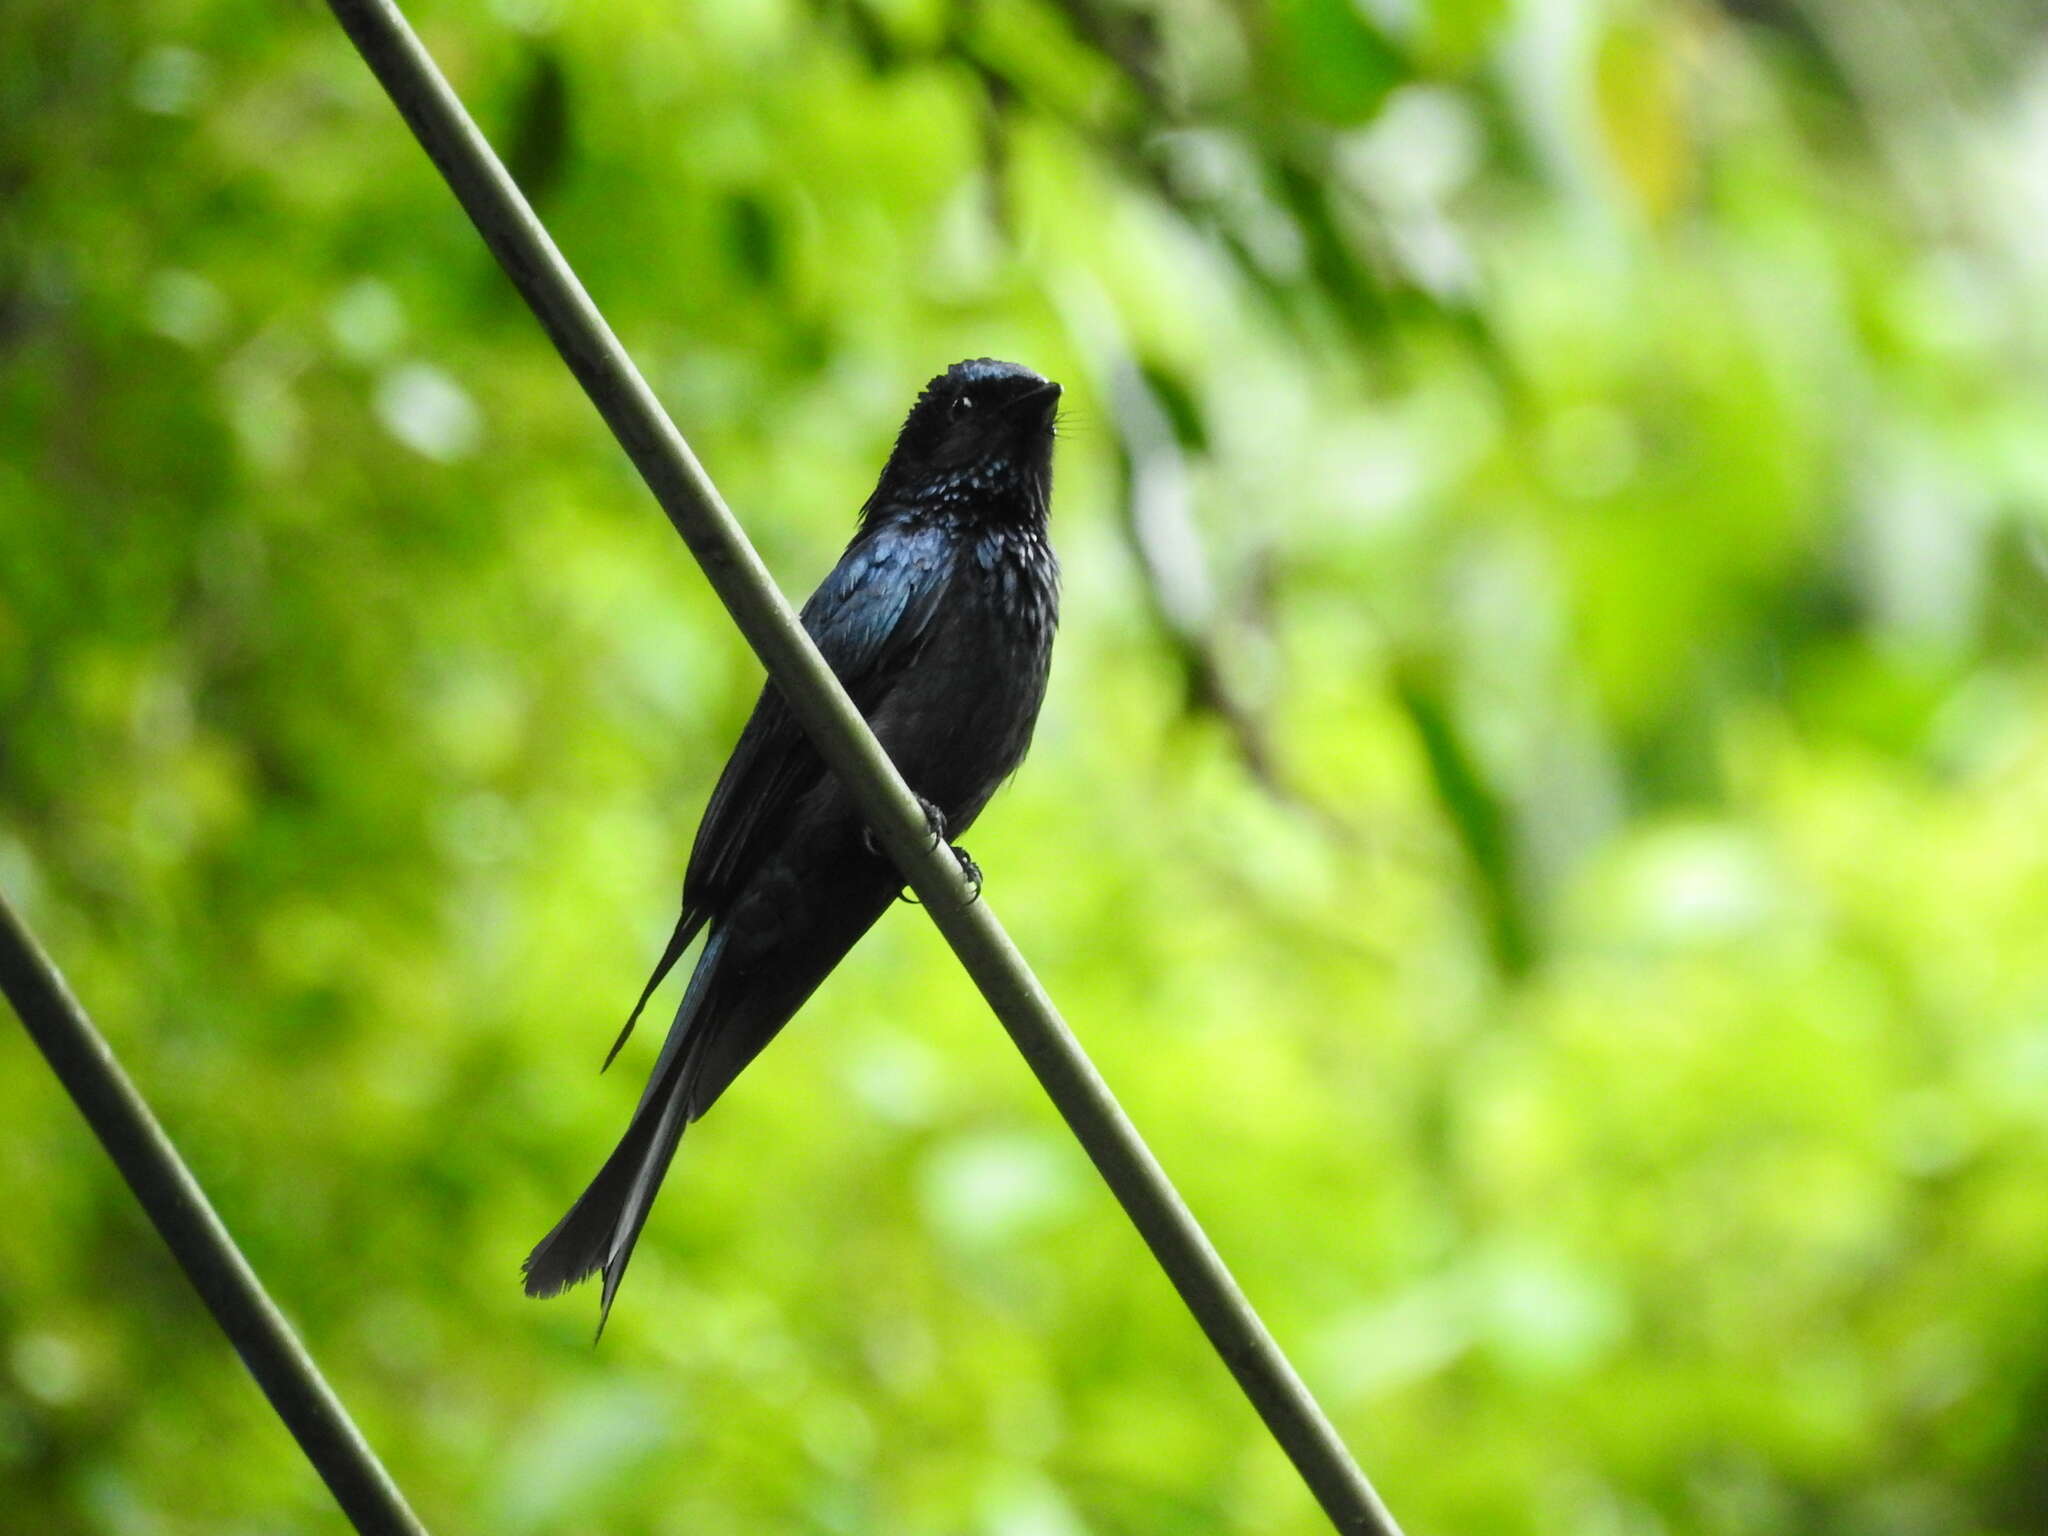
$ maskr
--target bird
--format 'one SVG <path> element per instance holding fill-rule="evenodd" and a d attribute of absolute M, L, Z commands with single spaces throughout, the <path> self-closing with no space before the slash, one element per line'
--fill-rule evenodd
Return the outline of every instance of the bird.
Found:
<path fill-rule="evenodd" d="M 983 357 L 957 363 L 930 380 L 912 405 L 843 555 L 802 607 L 800 620 L 921 803 L 934 839 L 950 841 L 967 830 L 1026 755 L 1047 687 L 1060 595 L 1059 567 L 1048 536 L 1054 432 L 1062 386 L 1024 366 Z M 903 878 L 879 847 L 852 796 L 822 760 L 771 680 L 766 683 L 711 794 L 689 854 L 675 930 L 605 1063 L 625 1044 L 651 995 L 701 931 L 705 940 L 645 1089 L 620 1142 L 581 1196 L 523 1262 L 524 1291 L 551 1297 L 601 1271 L 600 1335 L 678 1141 L 780 1030 L 903 890 Z M 964 874 L 978 897 L 980 869 L 954 844 Z"/>

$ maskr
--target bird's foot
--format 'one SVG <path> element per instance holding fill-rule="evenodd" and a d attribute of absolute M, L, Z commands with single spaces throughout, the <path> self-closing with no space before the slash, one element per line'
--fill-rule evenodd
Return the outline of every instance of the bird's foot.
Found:
<path fill-rule="evenodd" d="M 954 844 L 950 849 L 958 862 L 961 873 L 970 888 L 969 906 L 980 899 L 983 886 L 983 873 L 979 865 L 963 847 Z"/>
<path fill-rule="evenodd" d="M 957 845 L 950 845 L 950 849 L 958 864 L 962 876 L 971 888 L 967 903 L 970 907 L 981 898 L 983 884 L 983 872 L 978 864 L 965 849 Z M 906 890 L 898 893 L 898 900 L 914 905 L 922 905 L 915 894 Z"/>
<path fill-rule="evenodd" d="M 969 905 L 980 898 L 983 882 L 983 874 L 979 866 L 963 847 L 948 845 L 957 862 L 962 876 L 970 887 Z M 931 801 L 919 795 L 918 802 L 924 814 L 933 850 L 945 844 L 946 818 L 942 810 Z M 863 844 L 870 853 L 880 858 L 887 857 L 872 829 L 867 827 L 862 834 Z M 899 891 L 898 899 L 914 905 L 919 903 L 915 895 L 906 890 Z"/>
<path fill-rule="evenodd" d="M 917 801 L 924 815 L 927 829 L 931 837 L 930 847 L 935 849 L 945 840 L 946 818 L 942 810 L 933 802 L 922 796 L 917 796 Z M 862 842 L 865 849 L 871 854 L 879 858 L 888 858 L 871 825 L 863 829 Z"/>

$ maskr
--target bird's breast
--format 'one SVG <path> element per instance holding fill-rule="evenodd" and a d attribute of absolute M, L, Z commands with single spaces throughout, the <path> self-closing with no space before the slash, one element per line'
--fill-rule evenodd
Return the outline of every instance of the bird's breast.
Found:
<path fill-rule="evenodd" d="M 945 602 L 915 662 L 872 718 L 878 734 L 913 787 L 945 811 L 950 831 L 962 831 L 1025 755 L 1044 695 L 1057 613 L 1057 566 L 1044 537 L 1023 530 L 999 529 L 976 534 L 955 560 Z"/>

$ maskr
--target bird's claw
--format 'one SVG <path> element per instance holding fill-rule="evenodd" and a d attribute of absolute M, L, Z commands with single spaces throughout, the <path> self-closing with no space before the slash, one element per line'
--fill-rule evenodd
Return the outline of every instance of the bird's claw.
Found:
<path fill-rule="evenodd" d="M 916 797 L 931 838 L 930 848 L 935 850 L 945 843 L 946 815 L 934 802 L 920 795 Z M 955 855 L 960 860 L 963 873 L 974 887 L 974 900 L 979 898 L 981 879 L 979 867 L 959 849 L 954 848 Z M 871 826 L 862 832 L 863 847 L 871 854 L 879 858 L 888 858 Z M 907 891 L 899 891 L 897 899 L 914 905 L 920 904 L 915 896 Z"/>
<path fill-rule="evenodd" d="M 978 864 L 965 849 L 954 844 L 951 850 L 958 862 L 961 874 L 970 888 L 970 893 L 967 904 L 972 905 L 981 898 L 983 885 L 983 872 Z"/>
<path fill-rule="evenodd" d="M 925 816 L 926 825 L 932 839 L 931 848 L 935 850 L 945 840 L 946 818 L 942 810 L 933 802 L 921 796 L 917 796 L 918 803 Z"/>
<path fill-rule="evenodd" d="M 941 846 L 949 846 L 958 864 L 962 877 L 970 887 L 969 906 L 980 899 L 983 883 L 983 874 L 980 867 L 963 848 L 945 843 L 946 818 L 942 810 L 930 800 L 919 795 L 918 802 L 924 813 L 927 827 L 932 837 L 931 848 L 935 850 Z M 871 829 L 864 833 L 865 844 L 872 853 L 883 856 Z M 920 904 L 917 897 L 909 891 L 899 891 L 898 899 L 914 905 Z"/>
<path fill-rule="evenodd" d="M 917 802 L 924 815 L 927 830 L 931 837 L 930 848 L 935 849 L 945 840 L 946 818 L 942 810 L 933 802 L 922 796 L 916 796 Z M 862 828 L 862 843 L 867 852 L 879 858 L 887 858 L 886 853 L 876 836 L 872 826 Z"/>
<path fill-rule="evenodd" d="M 978 864 L 965 849 L 951 844 L 950 849 L 958 863 L 962 877 L 970 887 L 970 893 L 966 904 L 971 906 L 981 898 L 983 884 L 983 872 Z M 905 890 L 898 893 L 897 900 L 914 905 L 921 905 L 919 898 L 912 892 Z"/>

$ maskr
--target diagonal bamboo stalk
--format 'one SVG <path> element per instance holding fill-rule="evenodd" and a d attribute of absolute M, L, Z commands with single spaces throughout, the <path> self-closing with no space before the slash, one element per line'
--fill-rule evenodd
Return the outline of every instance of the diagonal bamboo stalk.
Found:
<path fill-rule="evenodd" d="M 1397 1526 L 985 901 L 972 901 L 951 852 L 932 845 L 915 798 L 815 648 L 721 496 L 392 0 L 329 0 L 331 9 L 643 477 L 824 758 L 848 785 L 875 831 L 1143 1237 L 1221 1358 L 1338 1530 L 1358 1536 L 1398 1536 Z"/>
<path fill-rule="evenodd" d="M 243 1255 L 146 1103 L 26 925 L 0 897 L 0 989 L 110 1155 L 203 1301 L 361 1536 L 426 1536 L 421 1524 Z"/>

